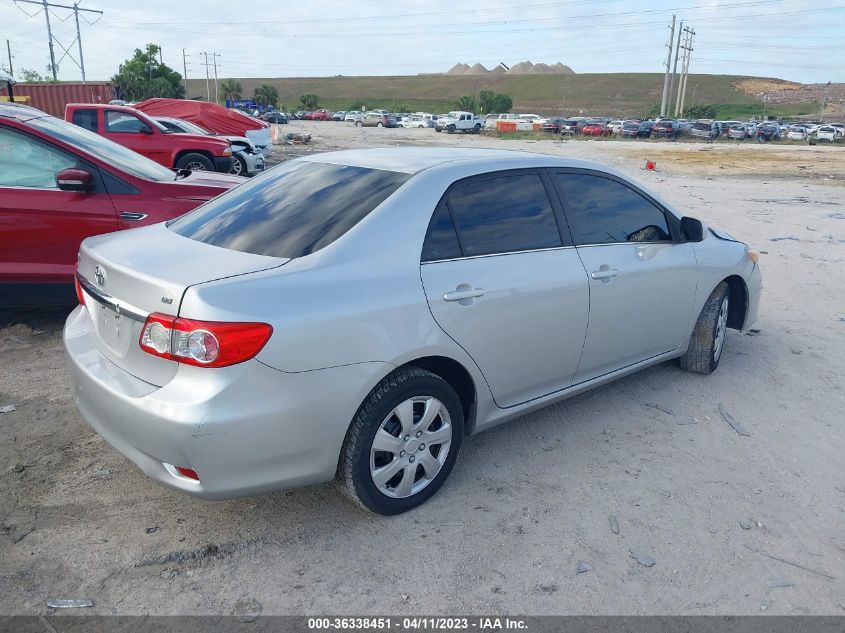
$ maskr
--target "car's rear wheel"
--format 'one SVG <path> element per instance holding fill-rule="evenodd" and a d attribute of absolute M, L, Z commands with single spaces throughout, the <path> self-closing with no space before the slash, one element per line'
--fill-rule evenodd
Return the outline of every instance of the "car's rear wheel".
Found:
<path fill-rule="evenodd" d="M 342 490 L 356 503 L 366 510 L 383 515 L 399 514 L 420 505 L 434 495 L 449 475 L 459 452 L 463 436 L 463 412 L 459 397 L 451 386 L 436 374 L 409 366 L 391 373 L 373 389 L 359 409 L 347 433 L 339 462 L 338 477 Z"/>
<path fill-rule="evenodd" d="M 356 121 L 355 124 L 356 127 L 360 127 L 362 126 L 362 122 L 360 121 Z"/>
<path fill-rule="evenodd" d="M 710 374 L 717 368 L 721 357 L 726 336 L 729 307 L 729 288 L 727 282 L 722 281 L 714 290 L 705 303 L 699 316 L 692 334 L 687 351 L 679 360 L 682 369 L 695 373 Z"/>
<path fill-rule="evenodd" d="M 378 122 L 377 125 L 377 127 L 381 128 L 383 127 L 383 123 L 382 122 Z"/>
<path fill-rule="evenodd" d="M 214 167 L 213 164 L 209 158 L 199 153 L 188 153 L 179 158 L 175 166 L 178 169 L 186 169 L 192 171 L 214 171 Z"/>

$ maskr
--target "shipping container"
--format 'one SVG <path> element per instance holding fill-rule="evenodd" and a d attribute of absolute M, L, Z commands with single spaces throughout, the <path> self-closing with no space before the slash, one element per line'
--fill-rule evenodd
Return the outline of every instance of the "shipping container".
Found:
<path fill-rule="evenodd" d="M 64 118 L 65 105 L 69 103 L 107 103 L 115 98 L 112 84 L 107 82 L 69 83 L 39 83 L 35 84 L 25 83 L 17 83 L 14 87 L 14 101 L 32 106 L 59 118 Z M 8 101 L 8 92 L 4 85 L 0 90 L 0 101 Z"/>

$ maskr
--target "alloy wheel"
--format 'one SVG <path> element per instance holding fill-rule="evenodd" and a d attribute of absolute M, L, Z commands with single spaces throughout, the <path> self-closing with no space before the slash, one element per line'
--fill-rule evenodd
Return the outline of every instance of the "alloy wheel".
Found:
<path fill-rule="evenodd" d="M 447 407 L 439 400 L 431 396 L 415 396 L 404 401 L 394 408 L 381 424 L 373 440 L 370 453 L 370 475 L 379 492 L 391 498 L 405 498 L 420 492 L 432 482 L 440 471 L 449 454 L 452 438 L 452 426 Z"/>

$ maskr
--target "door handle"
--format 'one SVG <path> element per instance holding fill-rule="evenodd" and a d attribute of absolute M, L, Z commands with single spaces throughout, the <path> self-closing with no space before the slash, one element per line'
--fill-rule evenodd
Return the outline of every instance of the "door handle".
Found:
<path fill-rule="evenodd" d="M 147 218 L 148 214 L 137 212 L 127 212 L 129 211 L 120 213 L 120 219 L 127 221 L 141 221 Z"/>
<path fill-rule="evenodd" d="M 451 302 L 459 301 L 463 305 L 467 305 L 472 302 L 473 299 L 483 296 L 486 292 L 480 288 L 474 288 L 467 284 L 460 284 L 455 291 L 445 293 L 443 296 L 444 301 Z"/>
<path fill-rule="evenodd" d="M 618 269 L 613 269 L 606 265 L 602 265 L 599 270 L 591 272 L 591 278 L 595 280 L 603 280 L 612 278 L 618 275 Z"/>

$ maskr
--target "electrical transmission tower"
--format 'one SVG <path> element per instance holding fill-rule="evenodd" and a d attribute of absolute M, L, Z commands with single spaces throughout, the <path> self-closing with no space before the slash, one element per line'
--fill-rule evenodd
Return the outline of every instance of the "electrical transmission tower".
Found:
<path fill-rule="evenodd" d="M 41 6 L 45 16 L 48 36 L 48 43 L 50 58 L 50 68 L 54 81 L 57 81 L 58 64 L 67 56 L 81 69 L 83 85 L 86 81 L 79 18 L 79 13 L 86 13 L 97 14 L 99 17 L 90 23 L 83 14 L 83 19 L 90 25 L 95 24 L 104 13 L 99 10 L 79 8 L 79 2 L 75 2 L 72 6 L 48 2 L 48 0 L 13 0 L 15 4 L 22 3 Z M 76 40 L 70 44 L 71 48 L 75 42 L 78 46 L 78 62 L 68 48 L 64 46 L 52 33 L 50 18 L 51 8 L 60 8 L 73 11 L 76 29 Z M 56 63 L 54 47 L 54 42 L 65 52 Z M 36 14 L 26 14 L 34 18 Z"/>

